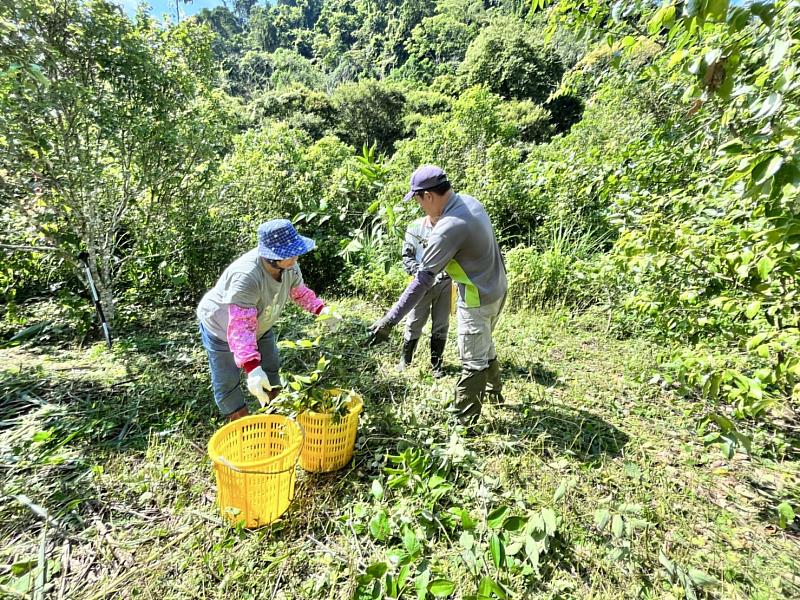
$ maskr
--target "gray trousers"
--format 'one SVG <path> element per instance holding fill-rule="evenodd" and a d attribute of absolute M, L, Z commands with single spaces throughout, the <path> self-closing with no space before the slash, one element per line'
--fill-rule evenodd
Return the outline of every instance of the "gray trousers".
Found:
<path fill-rule="evenodd" d="M 480 371 L 488 368 L 490 361 L 494 360 L 497 356 L 493 338 L 493 333 L 504 305 L 506 298 L 505 296 L 491 304 L 474 308 L 458 307 L 457 311 L 458 323 L 458 344 L 460 357 L 463 367 L 472 371 Z"/>
<path fill-rule="evenodd" d="M 431 337 L 443 339 L 448 337 L 452 280 L 448 276 L 434 285 L 407 316 L 404 338 L 406 341 L 419 339 L 430 314 L 432 320 Z"/>

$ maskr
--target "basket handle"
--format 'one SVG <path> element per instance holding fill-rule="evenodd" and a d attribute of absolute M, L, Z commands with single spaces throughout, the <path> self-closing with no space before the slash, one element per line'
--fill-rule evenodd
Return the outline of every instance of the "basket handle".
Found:
<path fill-rule="evenodd" d="M 285 473 L 295 469 L 299 460 L 305 441 L 305 431 L 303 427 L 300 423 L 295 421 L 301 432 L 301 443 L 296 457 L 292 466 L 281 470 L 271 472 L 242 469 L 233 465 L 221 455 L 217 458 L 224 466 L 236 472 L 246 474 L 271 475 L 277 475 Z"/>
<path fill-rule="evenodd" d="M 239 468 L 227 461 L 224 456 L 220 455 L 218 459 L 222 464 L 233 471 L 240 473 L 247 474 L 270 475 L 277 475 L 285 473 L 295 469 L 299 457 L 299 453 L 291 467 L 276 471 L 266 472 L 268 471 L 248 470 Z"/>

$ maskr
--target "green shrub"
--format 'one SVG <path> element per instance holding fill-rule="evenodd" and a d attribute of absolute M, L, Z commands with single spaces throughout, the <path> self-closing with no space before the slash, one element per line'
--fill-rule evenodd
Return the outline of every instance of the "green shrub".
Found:
<path fill-rule="evenodd" d="M 279 90 L 266 91 L 248 105 L 251 112 L 250 119 L 254 126 L 260 126 L 264 125 L 263 121 L 271 119 L 285 121 L 293 126 L 306 132 L 314 139 L 322 138 L 334 124 L 334 109 L 329 97 L 325 93 L 313 90 L 301 85 L 297 85 Z"/>
<path fill-rule="evenodd" d="M 511 310 L 536 309 L 551 305 L 564 304 L 569 296 L 569 289 L 572 284 L 570 274 L 574 263 L 573 258 L 552 250 L 540 252 L 535 248 L 519 246 L 507 252 L 506 261 L 509 286 L 507 305 Z"/>
<path fill-rule="evenodd" d="M 372 264 L 353 267 L 349 279 L 351 290 L 356 294 L 381 305 L 389 305 L 399 298 L 409 281 L 409 276 L 399 265 L 392 265 L 386 272 L 381 266 Z"/>
<path fill-rule="evenodd" d="M 551 113 L 545 108 L 529 100 L 506 102 L 502 107 L 503 112 L 508 122 L 512 123 L 516 127 L 520 141 L 540 143 L 549 140 L 553 135 L 555 131 L 551 121 Z"/>
<path fill-rule="evenodd" d="M 592 231 L 584 231 L 575 221 L 565 220 L 555 225 L 551 224 L 538 235 L 539 245 L 529 247 L 519 246 L 509 251 L 506 256 L 509 282 L 509 305 L 511 309 L 541 308 L 549 306 L 568 306 L 579 309 L 608 300 L 603 283 L 609 272 L 597 267 L 604 255 L 600 252 L 606 240 Z"/>
<path fill-rule="evenodd" d="M 541 42 L 536 32 L 519 19 L 512 17 L 500 17 L 484 28 L 475 40 L 470 44 L 459 70 L 467 85 L 483 84 L 505 99 L 529 99 L 542 104 L 558 86 L 563 72 L 563 66 L 558 56 Z"/>
<path fill-rule="evenodd" d="M 325 137 L 312 143 L 308 135 L 283 123 L 273 123 L 261 129 L 249 131 L 237 138 L 234 151 L 227 157 L 220 169 L 208 210 L 212 221 L 209 235 L 217 236 L 234 255 L 254 247 L 256 229 L 259 223 L 274 218 L 288 218 L 294 222 L 301 233 L 316 240 L 317 248 L 301 260 L 304 275 L 312 288 L 319 290 L 336 288 L 345 283 L 345 263 L 339 255 L 341 242 L 361 221 L 369 196 L 353 194 L 353 150 L 334 137 Z M 217 272 L 226 266 L 226 261 L 217 257 L 205 264 L 214 264 Z"/>
<path fill-rule="evenodd" d="M 355 147 L 377 143 L 378 149 L 382 151 L 390 150 L 394 144 L 403 134 L 402 118 L 405 111 L 405 96 L 397 87 L 373 80 L 366 80 L 356 83 L 347 83 L 338 87 L 331 98 L 336 110 L 336 132 L 341 139 Z"/>

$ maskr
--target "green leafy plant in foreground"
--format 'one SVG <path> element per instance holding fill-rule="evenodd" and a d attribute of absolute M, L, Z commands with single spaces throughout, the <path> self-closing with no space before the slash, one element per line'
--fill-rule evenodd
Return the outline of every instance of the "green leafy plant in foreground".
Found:
<path fill-rule="evenodd" d="M 336 423 L 348 413 L 356 392 L 338 389 L 332 380 L 329 368 L 333 363 L 335 359 L 329 358 L 321 353 L 314 369 L 308 374 L 294 374 L 284 372 L 285 385 L 276 400 L 277 406 L 283 411 L 293 414 L 297 414 L 307 411 L 332 414 Z M 278 344 L 284 348 L 295 348 L 306 349 L 317 348 L 321 345 L 319 338 L 313 340 L 303 339 L 295 341 L 283 340 Z"/>

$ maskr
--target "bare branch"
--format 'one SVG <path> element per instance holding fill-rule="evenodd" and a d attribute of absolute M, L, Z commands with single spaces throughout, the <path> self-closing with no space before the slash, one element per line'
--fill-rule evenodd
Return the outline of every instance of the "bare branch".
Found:
<path fill-rule="evenodd" d="M 35 252 L 55 252 L 62 253 L 66 255 L 69 254 L 60 248 L 51 246 L 42 246 L 22 245 L 18 245 L 6 244 L 0 243 L 0 248 L 12 250 Z"/>

